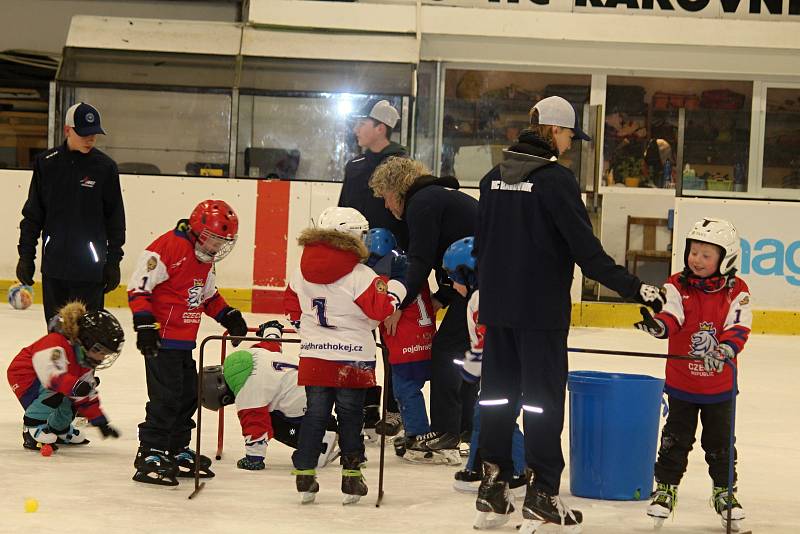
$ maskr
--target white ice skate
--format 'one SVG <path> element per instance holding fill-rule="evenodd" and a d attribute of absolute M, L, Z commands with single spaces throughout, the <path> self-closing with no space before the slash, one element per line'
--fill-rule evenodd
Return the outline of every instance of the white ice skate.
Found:
<path fill-rule="evenodd" d="M 728 503 L 731 502 L 731 531 L 738 532 L 742 529 L 742 522 L 745 518 L 745 514 L 735 495 L 735 487 L 729 502 L 728 487 L 714 487 L 713 489 L 710 503 L 720 517 L 722 526 L 727 529 L 728 509 Z"/>
<path fill-rule="evenodd" d="M 658 483 L 656 490 L 651 494 L 652 499 L 650 504 L 647 509 L 647 515 L 654 519 L 654 528 L 659 529 L 663 524 L 664 520 L 670 517 L 677 503 L 677 485 Z"/>
<path fill-rule="evenodd" d="M 445 449 L 433 451 L 426 451 L 411 449 L 406 449 L 406 453 L 401 457 L 405 460 L 411 463 L 420 464 L 446 465 L 459 466 L 462 462 L 462 458 L 457 449 Z"/>

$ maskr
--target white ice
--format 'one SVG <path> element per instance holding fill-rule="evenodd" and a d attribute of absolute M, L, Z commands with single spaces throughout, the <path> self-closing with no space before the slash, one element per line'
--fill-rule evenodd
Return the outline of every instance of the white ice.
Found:
<path fill-rule="evenodd" d="M 122 431 L 122 438 L 103 440 L 93 428 L 86 428 L 93 442 L 86 447 L 62 448 L 48 459 L 21 447 L 22 409 L 8 386 L 0 397 L 0 526 L 0 532 L 151 533 L 308 532 L 329 534 L 358 532 L 441 533 L 473 532 L 474 497 L 452 491 L 454 467 L 410 465 L 386 450 L 385 497 L 380 508 L 374 506 L 378 485 L 378 449 L 369 447 L 366 475 L 371 493 L 357 505 L 342 507 L 338 466 L 333 465 L 321 471 L 317 504 L 302 506 L 294 487 L 289 449 L 276 441 L 269 445 L 266 471 L 245 472 L 235 468 L 235 461 L 244 454 L 235 411 L 227 409 L 224 457 L 213 465 L 217 475 L 194 500 L 187 500 L 194 484 L 186 478 L 176 490 L 141 485 L 132 481 L 137 425 L 143 419 L 146 394 L 143 360 L 136 348 L 128 310 L 115 310 L 129 336 L 123 354 L 113 367 L 101 372 L 100 396 L 110 420 Z M 753 334 L 740 361 L 741 374 L 737 426 L 739 457 L 739 497 L 748 516 L 744 526 L 759 534 L 800 532 L 800 499 L 796 490 L 800 477 L 800 398 L 796 338 Z M 708 503 L 711 487 L 698 437 L 680 492 L 676 517 L 666 521 L 661 531 L 666 534 L 725 532 Z M 652 522 L 645 514 L 646 502 L 619 502 L 579 499 L 569 495 L 568 467 L 562 478 L 562 497 L 572 506 L 584 512 L 586 533 L 652 532 Z M 0 310 L 4 334 L 0 339 L 0 360 L 5 368 L 16 353 L 45 332 L 41 305 L 25 311 Z M 579 347 L 666 352 L 666 344 L 636 331 L 575 328 L 570 335 L 570 346 Z M 570 369 L 610 370 L 663 376 L 663 361 L 608 356 L 572 355 Z M 211 456 L 216 446 L 216 413 L 204 411 L 202 452 Z M 217 324 L 205 317 L 200 335 L 220 334 Z M 24 513 L 24 500 L 35 497 L 40 505 L 36 513 Z M 219 344 L 212 344 L 206 359 L 207 364 L 219 362 Z M 520 513 L 498 532 L 512 533 L 521 520 Z M 567 426 L 562 437 L 565 455 L 569 449 Z M 246 315 L 253 326 L 266 316 Z"/>

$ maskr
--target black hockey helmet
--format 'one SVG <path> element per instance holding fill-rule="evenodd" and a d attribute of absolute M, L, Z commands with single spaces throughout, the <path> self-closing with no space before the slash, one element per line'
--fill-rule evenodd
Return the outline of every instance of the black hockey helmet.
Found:
<path fill-rule="evenodd" d="M 223 366 L 218 365 L 206 366 L 202 369 L 201 402 L 202 406 L 212 411 L 216 411 L 225 406 L 234 403 L 235 399 L 235 395 L 226 383 L 223 373 Z"/>
<path fill-rule="evenodd" d="M 124 344 L 124 332 L 119 322 L 111 313 L 104 309 L 86 312 L 77 320 L 78 330 L 78 340 L 83 349 L 88 352 L 93 351 L 104 356 L 101 362 L 90 358 L 85 358 L 85 362 L 97 369 L 109 368 L 119 356 Z"/>

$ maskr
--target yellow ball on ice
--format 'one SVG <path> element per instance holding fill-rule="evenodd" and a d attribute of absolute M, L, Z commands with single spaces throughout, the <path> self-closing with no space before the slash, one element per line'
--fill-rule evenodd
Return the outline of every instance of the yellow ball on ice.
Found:
<path fill-rule="evenodd" d="M 39 506 L 38 500 L 30 498 L 26 499 L 24 505 L 26 514 L 27 513 L 33 513 L 37 511 Z"/>

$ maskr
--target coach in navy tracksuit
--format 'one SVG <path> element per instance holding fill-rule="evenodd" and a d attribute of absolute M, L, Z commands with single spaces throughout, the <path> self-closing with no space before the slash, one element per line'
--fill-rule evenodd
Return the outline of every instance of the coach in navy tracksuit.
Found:
<path fill-rule="evenodd" d="M 565 391 L 568 370 L 567 343 L 571 306 L 570 291 L 575 263 L 579 265 L 585 275 L 607 286 L 626 298 L 637 297 L 640 302 L 650 304 L 660 295 L 655 287 L 647 286 L 608 256 L 595 236 L 574 173 L 557 162 L 557 156 L 569 148 L 573 139 L 591 140 L 578 126 L 574 109 L 562 97 L 549 97 L 539 102 L 531 111 L 531 128 L 522 134 L 518 143 L 505 151 L 505 160 L 481 180 L 479 215 L 475 244 L 481 294 L 480 320 L 487 328 L 485 342 L 481 391 L 482 417 L 480 443 L 481 459 L 499 466 L 502 480 L 510 480 L 512 475 L 511 444 L 518 400 L 522 394 L 526 459 L 534 475 L 524 505 L 545 516 L 553 513 L 564 463 L 560 436 L 563 428 Z M 580 523 L 580 511 L 565 523 Z"/>
<path fill-rule="evenodd" d="M 419 162 L 410 159 L 390 158 L 377 168 L 370 182 L 375 195 L 383 198 L 388 209 L 398 218 L 406 221 L 409 233 L 409 243 L 407 253 L 409 265 L 406 277 L 407 295 L 400 308 L 414 305 L 420 289 L 433 269 L 439 289 L 433 296 L 434 311 L 447 305 L 447 311 L 433 339 L 431 367 L 431 433 L 422 444 L 425 450 L 456 449 L 460 441 L 460 432 L 471 429 L 471 408 L 474 403 L 475 391 L 470 385 L 463 384 L 458 369 L 452 362 L 455 357 L 460 359 L 470 345 L 466 321 L 466 300 L 455 291 L 442 265 L 445 250 L 455 241 L 473 235 L 479 205 L 474 198 L 458 190 L 458 181 L 452 177 L 435 177 Z M 398 313 L 387 319 L 387 329 L 393 333 L 392 320 L 400 319 Z"/>

